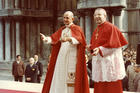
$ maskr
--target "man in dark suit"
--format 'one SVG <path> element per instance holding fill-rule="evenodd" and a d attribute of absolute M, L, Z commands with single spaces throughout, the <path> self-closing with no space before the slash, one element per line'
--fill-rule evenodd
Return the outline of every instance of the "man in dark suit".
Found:
<path fill-rule="evenodd" d="M 16 61 L 13 62 L 12 67 L 12 75 L 14 76 L 14 80 L 17 81 L 18 81 L 22 82 L 23 80 L 24 70 L 25 72 L 24 62 L 21 61 L 21 56 L 19 55 L 16 56 Z"/>
<path fill-rule="evenodd" d="M 38 66 L 38 72 L 37 79 L 37 83 L 40 83 L 41 82 L 41 78 L 43 73 L 43 67 L 42 63 L 38 61 L 38 55 L 34 55 L 35 64 Z"/>
<path fill-rule="evenodd" d="M 26 66 L 25 73 L 25 81 L 28 82 L 33 83 L 37 83 L 37 77 L 38 69 L 37 65 L 34 64 L 35 60 L 34 62 L 34 58 L 30 58 L 29 60 L 29 64 Z"/>

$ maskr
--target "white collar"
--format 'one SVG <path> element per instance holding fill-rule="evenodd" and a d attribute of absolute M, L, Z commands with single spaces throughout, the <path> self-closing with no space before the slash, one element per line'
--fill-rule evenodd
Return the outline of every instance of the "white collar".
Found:
<path fill-rule="evenodd" d="M 30 67 L 34 66 L 32 65 L 34 64 L 30 64 Z"/>
<path fill-rule="evenodd" d="M 70 25 L 64 25 L 69 28 L 73 23 L 68 24 Z"/>

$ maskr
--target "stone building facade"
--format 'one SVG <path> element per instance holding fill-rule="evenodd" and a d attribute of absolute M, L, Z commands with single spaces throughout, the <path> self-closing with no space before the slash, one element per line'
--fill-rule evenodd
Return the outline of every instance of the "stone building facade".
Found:
<path fill-rule="evenodd" d="M 139 10 L 140 4 L 139 0 L 126 0 L 0 0 L 0 62 L 7 62 L 15 60 L 16 55 L 20 54 L 22 56 L 23 60 L 28 60 L 28 58 L 33 56 L 34 54 L 38 54 L 41 60 L 46 60 L 50 54 L 51 49 L 49 45 L 44 45 L 42 41 L 41 42 L 39 33 L 42 33 L 46 35 L 50 35 L 54 32 L 62 25 L 63 25 L 62 17 L 63 13 L 67 10 L 71 10 L 76 15 L 75 18 L 75 24 L 79 25 L 83 28 L 86 38 L 88 44 L 89 42 L 93 31 L 96 26 L 94 22 L 93 16 L 94 10 L 98 7 L 102 7 L 106 9 L 107 11 L 108 16 L 108 20 L 120 28 L 121 31 L 125 36 L 128 40 L 130 44 L 134 45 L 136 47 L 140 37 L 139 36 L 140 28 L 139 23 L 140 17 Z"/>
<path fill-rule="evenodd" d="M 127 6 L 126 10 L 128 14 L 128 27 L 129 41 L 130 44 L 135 46 L 136 49 L 137 46 L 139 42 L 140 44 L 140 0 L 127 0 Z"/>
<path fill-rule="evenodd" d="M 53 17 L 55 16 L 54 13 L 54 9 L 51 7 L 56 4 L 52 2 L 56 1 L 54 0 L 50 0 L 48 4 L 48 0 L 0 0 L 0 43 L 0 62 L 9 61 L 15 60 L 16 55 L 20 54 L 21 55 L 23 59 L 27 59 L 35 54 L 37 54 L 43 58 L 45 58 L 47 54 L 46 50 L 45 52 L 44 50 L 48 49 L 49 46 L 44 47 L 41 42 L 40 39 L 39 33 L 50 34 L 52 33 L 54 22 Z"/>
<path fill-rule="evenodd" d="M 59 25 L 57 27 L 57 17 L 63 19 L 61 17 L 64 11 L 68 9 L 68 10 L 72 10 L 72 9 L 76 10 L 76 1 L 74 0 L 66 1 L 68 0 L 0 0 L 0 62 L 7 62 L 15 60 L 16 55 L 20 54 L 21 55 L 23 60 L 28 60 L 28 58 L 33 56 L 34 54 L 38 54 L 41 59 L 45 60 L 50 54 L 50 45 L 44 45 L 42 41 L 40 39 L 40 33 L 42 33 L 46 35 L 51 35 L 56 30 Z"/>

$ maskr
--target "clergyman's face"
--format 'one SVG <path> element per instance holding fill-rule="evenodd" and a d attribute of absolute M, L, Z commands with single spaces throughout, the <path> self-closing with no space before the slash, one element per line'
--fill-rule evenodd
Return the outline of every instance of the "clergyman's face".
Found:
<path fill-rule="evenodd" d="M 67 25 L 68 25 L 73 22 L 73 17 L 68 13 L 64 13 L 63 20 L 64 24 Z"/>
<path fill-rule="evenodd" d="M 94 18 L 95 22 L 99 25 L 105 22 L 106 20 L 106 18 L 105 11 L 101 10 L 96 10 L 94 14 Z"/>

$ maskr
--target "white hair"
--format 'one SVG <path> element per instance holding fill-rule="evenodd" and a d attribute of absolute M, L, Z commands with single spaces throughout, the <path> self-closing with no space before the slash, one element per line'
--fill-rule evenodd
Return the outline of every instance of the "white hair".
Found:
<path fill-rule="evenodd" d="M 69 11 L 67 11 L 63 14 L 69 14 L 73 19 L 74 17 L 74 16 L 73 12 Z"/>
<path fill-rule="evenodd" d="M 106 10 L 102 8 L 98 8 L 94 10 L 97 11 L 102 11 L 105 16 L 107 16 Z"/>
<path fill-rule="evenodd" d="M 28 60 L 32 60 L 35 61 L 33 57 L 32 57 Z"/>

